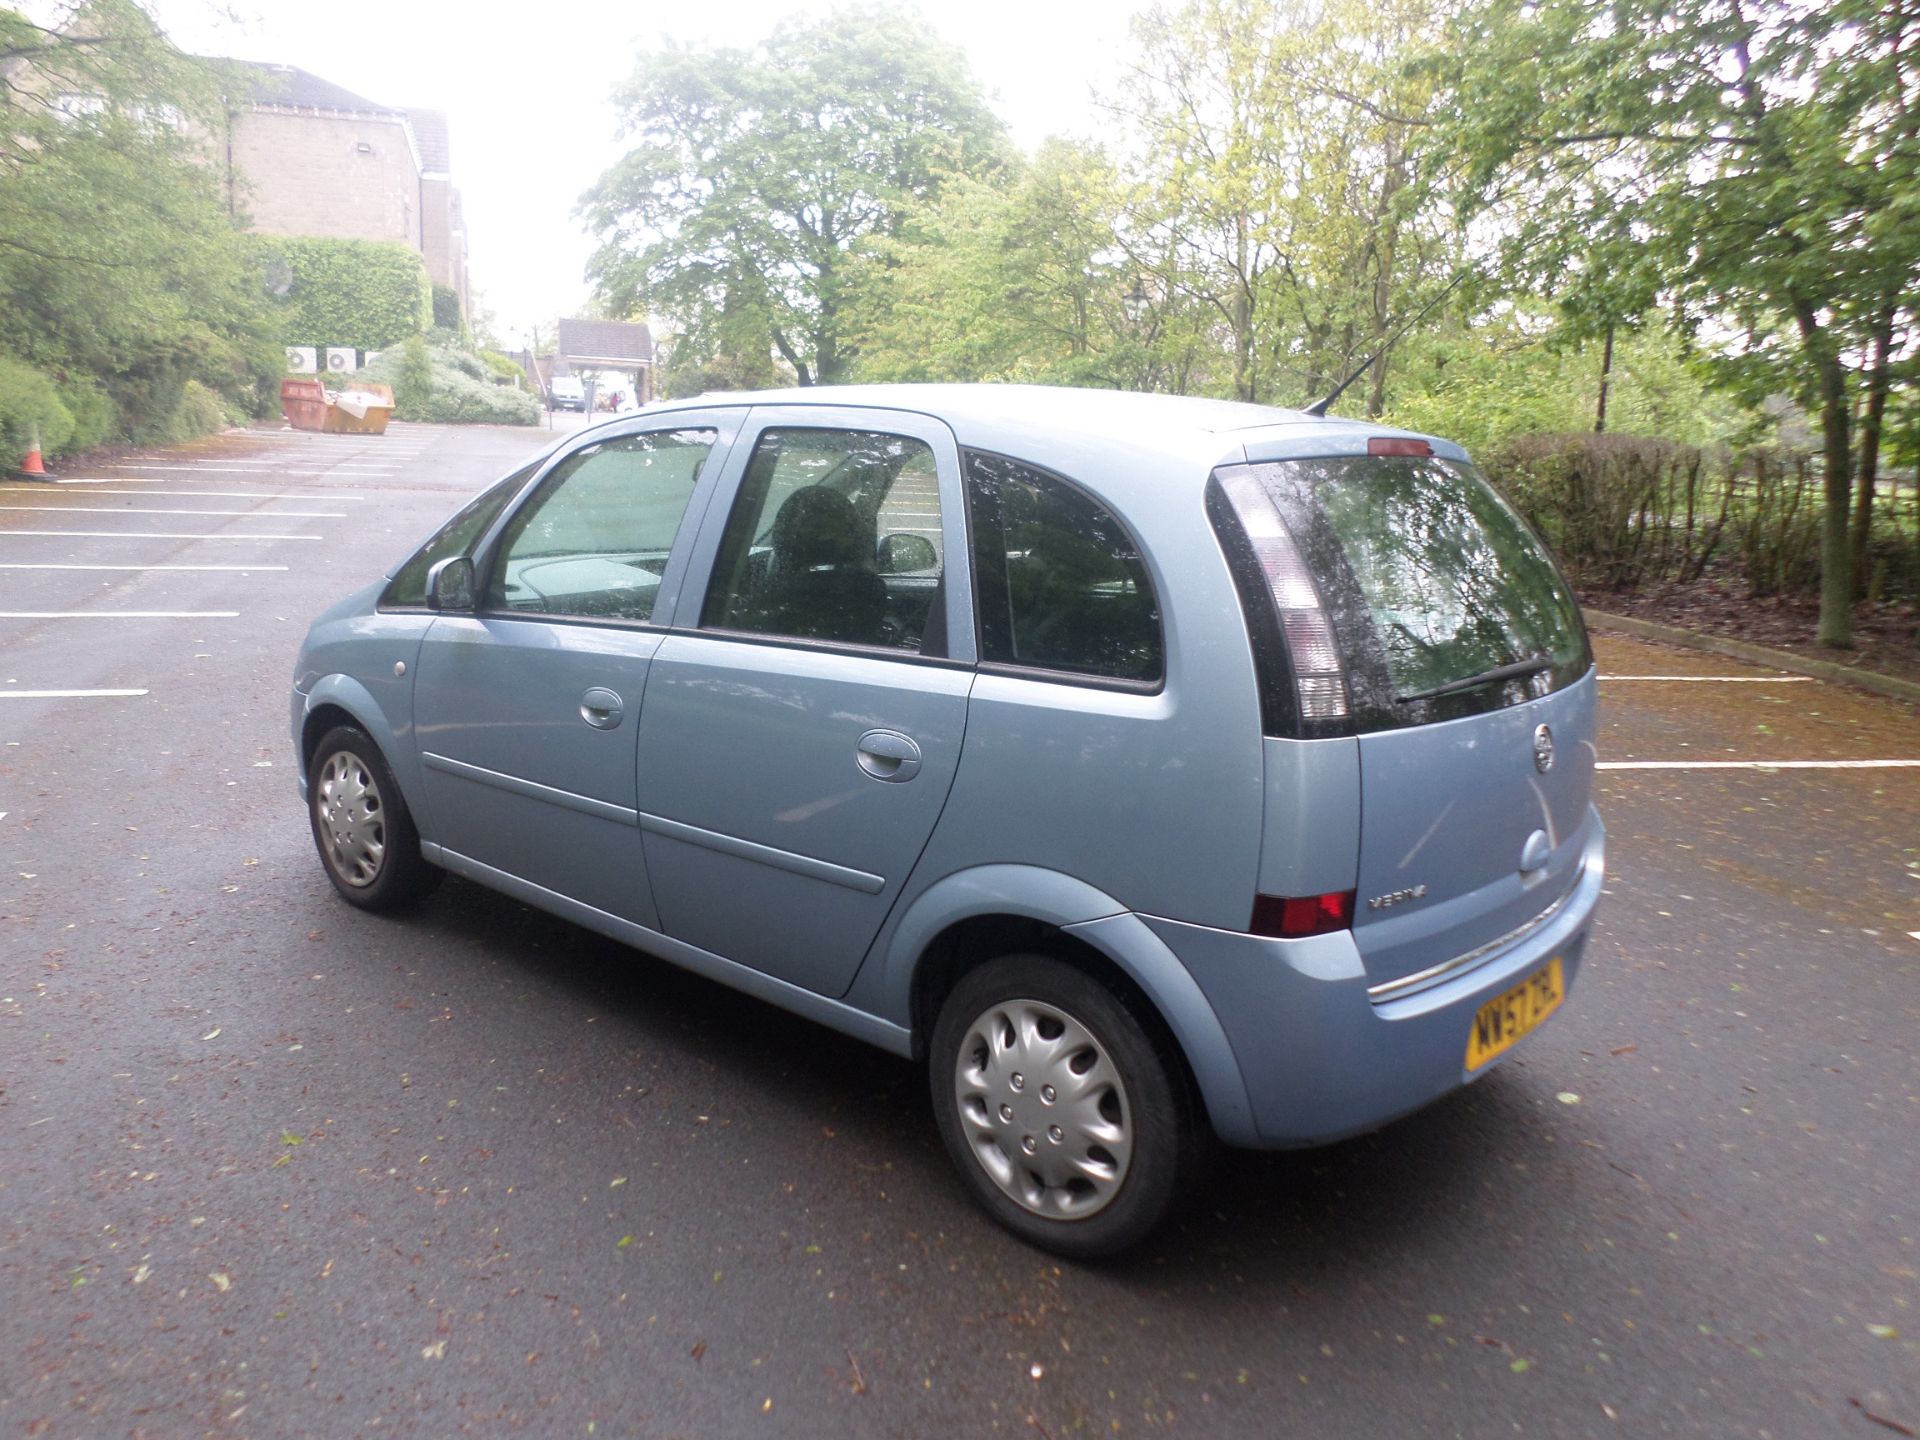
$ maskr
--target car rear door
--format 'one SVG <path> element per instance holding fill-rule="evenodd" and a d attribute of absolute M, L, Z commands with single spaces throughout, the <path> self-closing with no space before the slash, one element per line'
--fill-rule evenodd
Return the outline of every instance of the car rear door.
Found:
<path fill-rule="evenodd" d="M 1590 650 L 1570 589 L 1530 530 L 1467 464 L 1434 456 L 1425 441 L 1387 439 L 1377 452 L 1258 463 L 1221 476 L 1241 508 L 1270 502 L 1285 525 L 1278 542 L 1305 579 L 1279 604 L 1290 652 L 1301 736 L 1357 736 L 1359 779 L 1358 866 L 1351 928 L 1377 1000 L 1438 980 L 1545 921 L 1575 885 L 1589 841 L 1596 689 Z"/>
<path fill-rule="evenodd" d="M 695 551 L 679 621 L 654 656 L 639 736 L 640 825 L 663 930 L 678 939 L 825 995 L 842 994 L 931 834 L 956 773 L 973 673 L 968 568 L 956 444 L 940 421 L 898 411 L 793 406 L 754 408 L 745 424 Z"/>

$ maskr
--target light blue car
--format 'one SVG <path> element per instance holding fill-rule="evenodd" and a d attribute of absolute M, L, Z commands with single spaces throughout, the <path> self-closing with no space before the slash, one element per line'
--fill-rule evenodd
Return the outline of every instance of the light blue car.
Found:
<path fill-rule="evenodd" d="M 708 396 L 631 415 L 578 434 L 474 499 L 398 568 L 318 619 L 297 660 L 291 724 L 313 831 L 328 877 L 351 904 L 395 908 L 450 871 L 927 1065 L 935 1119 L 963 1179 L 994 1218 L 1039 1247 L 1085 1258 L 1136 1244 L 1177 1204 L 1213 1145 L 1308 1146 L 1377 1127 L 1477 1078 L 1560 1007 L 1576 976 L 1603 878 L 1603 825 L 1590 805 L 1597 685 L 1575 599 L 1539 542 L 1450 443 L 1361 423 L 1210 400 L 1050 388 L 902 386 Z"/>

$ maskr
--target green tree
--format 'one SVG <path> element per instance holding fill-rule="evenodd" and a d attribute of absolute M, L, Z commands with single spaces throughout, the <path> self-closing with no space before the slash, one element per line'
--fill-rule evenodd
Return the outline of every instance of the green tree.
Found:
<path fill-rule="evenodd" d="M 1225 389 L 1240 399 L 1298 403 L 1327 390 L 1370 353 L 1451 267 L 1458 244 L 1422 183 L 1416 137 L 1426 125 L 1433 82 L 1407 70 L 1404 53 L 1437 37 L 1441 0 L 1187 0 L 1175 8 L 1155 6 L 1135 23 L 1140 59 L 1113 106 L 1130 123 L 1141 164 L 1120 239 L 1140 269 L 1209 312 L 1231 370 Z M 1381 354 L 1374 364 L 1367 409 L 1376 414 L 1385 401 L 1389 359 Z"/>
<path fill-rule="evenodd" d="M 1109 158 L 1096 148 L 1050 139 L 1029 163 L 1011 165 L 988 179 L 953 179 L 933 202 L 910 211 L 898 234 L 869 242 L 850 276 L 849 324 L 858 349 L 860 378 L 884 381 L 1019 381 L 1149 389 L 1178 387 L 1186 378 L 1169 359 L 1197 352 L 1205 336 L 1197 326 L 1175 339 L 1163 285 L 1152 285 L 1115 243 L 1121 188 Z"/>
<path fill-rule="evenodd" d="M 11 11 L 0 11 L 0 233 L 0 349 L 45 368 L 98 375 L 112 393 L 125 428 L 136 437 L 164 432 L 189 380 L 199 380 L 255 405 L 279 359 L 265 348 L 258 278 L 205 155 L 203 138 L 220 117 L 219 76 L 208 65 L 176 52 L 138 7 L 124 0 L 89 0 L 44 28 Z"/>
<path fill-rule="evenodd" d="M 1556 290 L 1572 323 L 1600 328 L 1662 294 L 1682 325 L 1725 335 L 1724 375 L 1755 393 L 1786 388 L 1820 416 L 1824 476 L 1819 641 L 1848 645 L 1853 587 L 1848 532 L 1854 410 L 1866 371 L 1892 363 L 1893 349 L 1873 342 L 1890 311 L 1897 334 L 1912 335 L 1920 283 L 1920 68 L 1913 63 L 1920 11 L 1874 0 L 1481 0 L 1460 21 L 1445 70 L 1452 101 L 1439 139 L 1463 168 L 1462 197 L 1500 232 L 1502 258 L 1514 283 Z"/>
<path fill-rule="evenodd" d="M 601 299 L 620 314 L 641 309 L 671 320 L 693 355 L 738 348 L 740 327 L 757 325 L 803 385 L 843 380 L 852 366 L 844 325 L 849 257 L 867 238 L 896 232 L 907 209 L 934 196 L 948 176 L 989 172 L 1006 157 L 1002 126 L 987 107 L 960 54 L 904 9 L 857 5 L 812 23 L 788 22 L 754 51 L 679 48 L 648 54 L 615 99 L 634 146 L 586 196 L 583 210 L 602 242 L 589 268 Z M 723 317 L 734 332 L 725 338 L 712 334 Z"/>

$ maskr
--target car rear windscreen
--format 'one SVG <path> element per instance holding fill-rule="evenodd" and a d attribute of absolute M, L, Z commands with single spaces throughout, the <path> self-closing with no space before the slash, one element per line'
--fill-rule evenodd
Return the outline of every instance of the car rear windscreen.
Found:
<path fill-rule="evenodd" d="M 1262 467 L 1270 493 L 1296 534 L 1339 628 L 1352 640 L 1359 607 L 1370 617 L 1374 643 L 1361 647 L 1382 658 L 1398 723 L 1487 709 L 1557 688 L 1583 674 L 1591 661 L 1587 640 L 1571 590 L 1533 533 L 1469 464 L 1436 458 L 1351 456 L 1298 460 Z"/>

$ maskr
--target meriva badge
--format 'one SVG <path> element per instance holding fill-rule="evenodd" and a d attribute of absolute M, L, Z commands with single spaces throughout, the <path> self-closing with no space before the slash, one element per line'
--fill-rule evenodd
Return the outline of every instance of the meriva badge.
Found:
<path fill-rule="evenodd" d="M 1370 898 L 1367 902 L 1368 909 L 1372 911 L 1384 910 L 1412 900 L 1424 898 L 1428 892 L 1428 886 L 1424 883 L 1383 895 Z"/>

